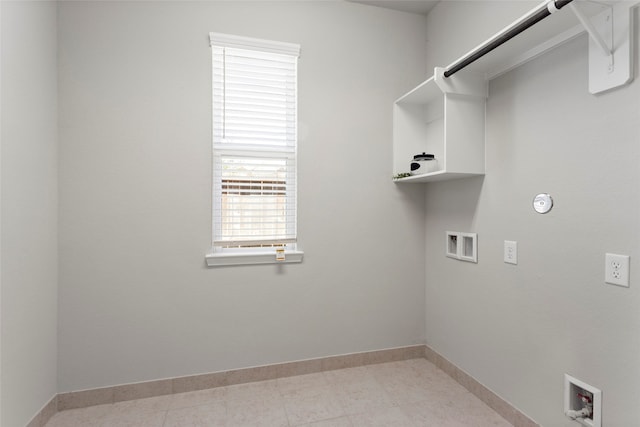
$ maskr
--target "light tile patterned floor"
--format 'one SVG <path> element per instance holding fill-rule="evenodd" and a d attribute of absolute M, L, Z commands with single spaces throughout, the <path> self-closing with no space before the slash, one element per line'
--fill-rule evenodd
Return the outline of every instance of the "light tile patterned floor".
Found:
<path fill-rule="evenodd" d="M 404 361 L 365 366 L 258 382 L 91 407 L 60 412 L 49 421 L 46 427 L 193 427 L 197 426 L 226 427 L 289 427 L 304 426 L 327 427 L 376 427 L 380 426 L 401 427 L 510 427 L 509 423 L 431 363 L 422 358 Z"/>

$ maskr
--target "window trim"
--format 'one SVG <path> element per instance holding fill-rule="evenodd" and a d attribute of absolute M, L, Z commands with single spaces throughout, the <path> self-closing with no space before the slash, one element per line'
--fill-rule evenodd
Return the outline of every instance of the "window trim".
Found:
<path fill-rule="evenodd" d="M 302 263 L 304 253 L 299 247 L 299 242 L 288 243 L 284 251 L 284 260 L 277 258 L 276 251 L 273 247 L 232 249 L 215 246 L 212 240 L 212 246 L 204 257 L 208 267 L 243 265 L 278 264 L 285 263 Z M 299 57 L 300 51 L 300 46 L 292 43 L 274 41 L 212 32 L 209 35 L 211 47 L 223 45 L 227 47 L 254 50 Z M 216 149 L 215 145 L 211 148 Z"/>
<path fill-rule="evenodd" d="M 285 263 L 302 263 L 304 252 L 300 250 L 285 250 L 285 260 L 277 260 L 275 251 L 271 248 L 266 251 L 257 250 L 249 252 L 237 253 L 232 253 L 214 252 L 214 247 L 208 252 L 205 257 L 208 268 L 209 267 L 241 265 L 278 264 Z"/>
<path fill-rule="evenodd" d="M 293 43 L 282 42 L 263 39 L 232 35 L 228 34 L 211 32 L 209 35 L 211 47 L 223 45 L 232 48 L 246 49 L 281 54 L 290 55 L 298 57 L 300 54 L 300 46 Z"/>

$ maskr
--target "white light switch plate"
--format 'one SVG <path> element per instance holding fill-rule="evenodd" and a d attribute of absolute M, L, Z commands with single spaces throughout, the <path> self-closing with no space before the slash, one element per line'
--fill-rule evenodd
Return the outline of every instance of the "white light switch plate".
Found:
<path fill-rule="evenodd" d="M 629 287 L 629 256 L 607 253 L 605 256 L 605 283 L 626 287 Z"/>
<path fill-rule="evenodd" d="M 517 264 L 517 241 L 504 241 L 504 263 Z"/>

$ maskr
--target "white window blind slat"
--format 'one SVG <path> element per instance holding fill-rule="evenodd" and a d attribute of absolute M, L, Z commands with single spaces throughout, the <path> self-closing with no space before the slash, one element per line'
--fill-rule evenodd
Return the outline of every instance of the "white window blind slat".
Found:
<path fill-rule="evenodd" d="M 300 47 L 291 44 L 244 38 L 211 33 L 213 59 L 213 132 L 214 153 L 213 194 L 213 245 L 220 248 L 247 248 L 281 246 L 296 243 L 297 214 L 296 197 L 297 93 L 297 58 Z"/>

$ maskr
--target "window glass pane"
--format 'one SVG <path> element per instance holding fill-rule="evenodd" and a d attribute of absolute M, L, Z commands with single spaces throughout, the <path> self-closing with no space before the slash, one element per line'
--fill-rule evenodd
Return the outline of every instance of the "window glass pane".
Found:
<path fill-rule="evenodd" d="M 214 246 L 225 248 L 282 246 L 296 241 L 296 117 L 297 55 L 292 55 L 237 48 L 240 37 L 231 36 L 235 47 L 213 46 L 213 140 L 214 144 L 213 205 Z M 252 38 L 252 47 L 258 42 Z"/>
<path fill-rule="evenodd" d="M 228 155 L 217 156 L 218 173 L 215 178 L 219 183 L 219 206 L 213 208 L 219 219 L 217 241 L 221 242 L 235 242 L 263 240 L 281 242 L 295 240 L 295 176 L 292 172 L 293 161 L 285 157 L 280 158 Z"/>

